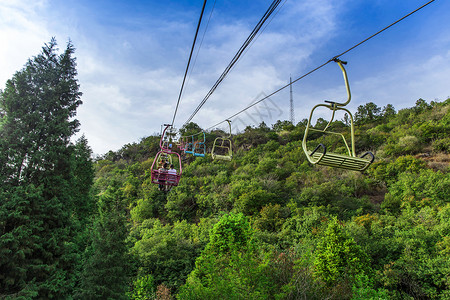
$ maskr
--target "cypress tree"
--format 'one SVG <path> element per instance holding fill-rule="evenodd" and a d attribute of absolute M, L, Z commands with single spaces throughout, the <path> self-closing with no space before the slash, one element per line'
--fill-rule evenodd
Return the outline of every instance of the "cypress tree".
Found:
<path fill-rule="evenodd" d="M 28 61 L 22 70 L 15 73 L 12 79 L 7 81 L 5 90 L 0 92 L 0 195 L 2 199 L 0 206 L 0 297 L 51 298 L 66 298 L 73 286 L 74 259 L 69 246 L 72 239 L 75 234 L 73 224 L 75 207 L 88 199 L 73 192 L 73 186 L 77 181 L 74 173 L 77 159 L 75 148 L 70 142 L 72 135 L 78 131 L 79 123 L 75 118 L 77 108 L 81 103 L 74 53 L 75 49 L 70 41 L 62 54 L 58 55 L 56 40 L 52 40 L 44 46 L 41 53 Z M 77 157 L 89 164 L 90 160 Z M 85 184 L 90 185 L 88 179 Z"/>

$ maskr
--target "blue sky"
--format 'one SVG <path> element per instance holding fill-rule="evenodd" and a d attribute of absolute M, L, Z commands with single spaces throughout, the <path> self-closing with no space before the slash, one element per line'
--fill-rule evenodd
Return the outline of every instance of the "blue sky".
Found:
<path fill-rule="evenodd" d="M 77 117 L 81 123 L 80 134 L 85 134 L 95 153 L 102 154 L 110 150 L 117 150 L 127 143 L 137 142 L 143 137 L 160 132 L 161 123 L 171 123 L 203 1 L 199 0 L 172 1 L 20 0 L 0 0 L 0 89 L 4 88 L 6 81 L 26 63 L 27 59 L 39 53 L 43 45 L 54 36 L 62 49 L 69 38 L 75 46 L 83 104 L 78 111 Z M 270 94 L 289 82 L 290 75 L 294 80 L 427 2 L 423 0 L 314 0 L 303 1 L 287 0 L 282 2 L 276 14 L 193 120 L 204 128 L 208 128 L 239 111 L 264 95 Z M 420 11 L 341 57 L 348 62 L 347 69 L 353 97 L 348 109 L 354 111 L 359 106 L 371 101 L 381 107 L 391 103 L 397 109 L 413 106 L 417 99 L 444 101 L 450 94 L 450 27 L 446 23 L 450 9 L 450 0 L 437 0 Z M 208 0 L 198 41 L 202 40 L 206 22 L 210 21 L 199 51 L 194 53 L 195 62 L 188 78 L 175 122 L 176 128 L 181 126 L 208 92 L 271 3 L 267 0 L 240 1 L 216 0 L 212 14 L 213 0 Z M 331 63 L 293 85 L 293 93 L 296 122 L 308 116 L 312 106 L 325 100 L 340 100 L 345 98 L 342 76 L 338 67 Z M 235 130 L 264 121 L 269 124 L 279 119 L 289 120 L 289 87 L 232 120 Z"/>

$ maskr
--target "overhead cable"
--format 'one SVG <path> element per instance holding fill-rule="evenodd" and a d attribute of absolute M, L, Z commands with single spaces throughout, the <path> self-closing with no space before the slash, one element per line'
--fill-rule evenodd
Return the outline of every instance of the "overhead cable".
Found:
<path fill-rule="evenodd" d="M 270 20 L 266 22 L 264 26 L 258 33 L 258 34 L 253 40 L 249 46 L 242 55 L 241 57 L 245 56 L 245 55 L 248 51 L 251 46 L 255 43 L 262 34 L 264 31 L 269 25 L 275 17 L 280 11 L 287 1 L 288 0 L 284 0 L 284 2 L 283 2 L 278 10 L 278 11 L 275 12 Z"/>
<path fill-rule="evenodd" d="M 386 30 L 396 24 L 415 13 L 430 4 L 436 0 L 431 0 L 413 11 L 387 26 L 360 42 L 349 48 L 343 52 L 335 56 L 319 66 L 308 72 L 284 86 L 278 89 L 270 94 L 259 100 L 255 102 L 243 109 L 222 121 L 206 129 L 207 130 L 213 129 L 215 127 L 223 123 L 227 120 L 235 117 L 240 114 L 270 97 L 284 89 L 290 86 L 294 83 L 300 80 L 323 67 L 341 56 L 349 52 L 364 43 Z"/>
<path fill-rule="evenodd" d="M 323 67 L 333 60 L 334 59 L 331 59 L 326 62 L 298 78 L 286 85 L 278 89 L 270 94 L 255 102 L 240 111 L 236 113 L 224 120 L 206 129 L 207 130 L 211 129 L 223 123 L 228 119 L 231 119 L 242 113 L 252 107 L 256 105 L 270 97 L 296 82 Z"/>
<path fill-rule="evenodd" d="M 183 126 L 190 122 L 197 113 L 206 102 L 216 89 L 219 85 L 225 78 L 234 65 L 239 59 L 242 54 L 245 50 L 251 43 L 264 23 L 275 10 L 281 1 L 282 0 L 274 0 L 268 9 L 247 38 L 243 45 L 240 48 L 229 64 L 225 69 L 219 78 L 201 102 L 188 119 Z"/>
<path fill-rule="evenodd" d="M 198 23 L 192 46 L 185 72 L 180 91 L 178 98 L 177 103 L 173 117 L 172 121 L 171 126 L 173 126 L 176 116 L 179 105 L 181 98 L 184 86 L 185 81 L 188 73 L 190 63 L 195 46 L 196 41 L 199 30 L 201 23 L 207 0 L 204 0 L 203 6 L 201 12 Z"/>
<path fill-rule="evenodd" d="M 204 31 L 198 47 L 198 49 L 193 62 L 192 65 L 192 66 L 189 72 L 187 80 L 186 85 L 188 85 L 190 77 L 190 74 L 192 74 L 192 71 L 195 66 L 199 53 L 201 48 L 207 31 L 216 3 L 217 0 L 215 0 L 212 7 L 207 23 L 206 23 Z"/>

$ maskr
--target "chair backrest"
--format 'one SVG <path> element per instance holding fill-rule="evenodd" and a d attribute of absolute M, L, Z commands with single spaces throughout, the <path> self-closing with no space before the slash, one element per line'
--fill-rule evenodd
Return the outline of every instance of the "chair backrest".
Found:
<path fill-rule="evenodd" d="M 186 145 L 184 152 L 184 153 L 193 155 L 195 157 L 205 157 L 206 153 L 206 143 L 205 145 L 206 139 L 205 134 L 206 133 L 202 132 L 201 133 L 193 135 L 188 137 L 190 140 Z M 196 141 L 195 138 L 197 136 L 200 135 L 200 136 Z"/>
<path fill-rule="evenodd" d="M 194 148 L 193 153 L 194 151 L 194 156 L 200 156 L 200 155 L 204 156 L 206 152 L 206 149 L 205 142 L 200 141 L 196 141 L 195 143 L 194 141 Z"/>
<path fill-rule="evenodd" d="M 213 159 L 231 160 L 233 154 L 232 147 L 232 142 L 230 139 L 217 137 L 214 141 L 213 146 L 213 147 L 211 151 L 211 155 Z"/>

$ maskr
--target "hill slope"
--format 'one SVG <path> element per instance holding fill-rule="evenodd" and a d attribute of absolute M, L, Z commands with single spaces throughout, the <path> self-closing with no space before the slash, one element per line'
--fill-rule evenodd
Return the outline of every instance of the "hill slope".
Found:
<path fill-rule="evenodd" d="M 158 186 L 151 183 L 149 168 L 158 149 L 158 137 L 148 137 L 137 143 L 127 145 L 117 152 L 110 152 L 96 161 L 95 193 L 101 196 L 113 191 L 127 211 L 127 243 L 134 267 L 131 276 L 135 279 L 132 294 L 146 293 L 160 297 L 178 294 L 179 299 L 203 299 L 226 295 L 231 299 L 295 299 L 302 298 L 315 299 L 332 298 L 336 299 L 443 298 L 450 297 L 449 263 L 450 243 L 450 177 L 449 173 L 450 125 L 450 99 L 440 103 L 419 99 L 414 107 L 396 112 L 391 105 L 382 109 L 371 103 L 359 107 L 355 115 L 356 133 L 356 152 L 373 151 L 376 161 L 364 173 L 312 165 L 307 161 L 301 146 L 306 120 L 296 125 L 280 121 L 270 128 L 262 124 L 255 128 L 247 127 L 244 132 L 233 137 L 235 152 L 231 162 L 214 161 L 210 158 L 189 158 L 184 165 L 180 184 L 167 193 L 158 190 Z M 344 150 L 335 136 L 321 136 L 314 134 L 308 140 L 312 144 L 324 143 L 338 152 Z M 329 127 L 348 136 L 349 126 L 343 121 L 334 121 Z M 207 134 L 207 144 L 211 145 L 216 133 Z M 327 123 L 319 118 L 315 128 L 323 128 Z"/>

